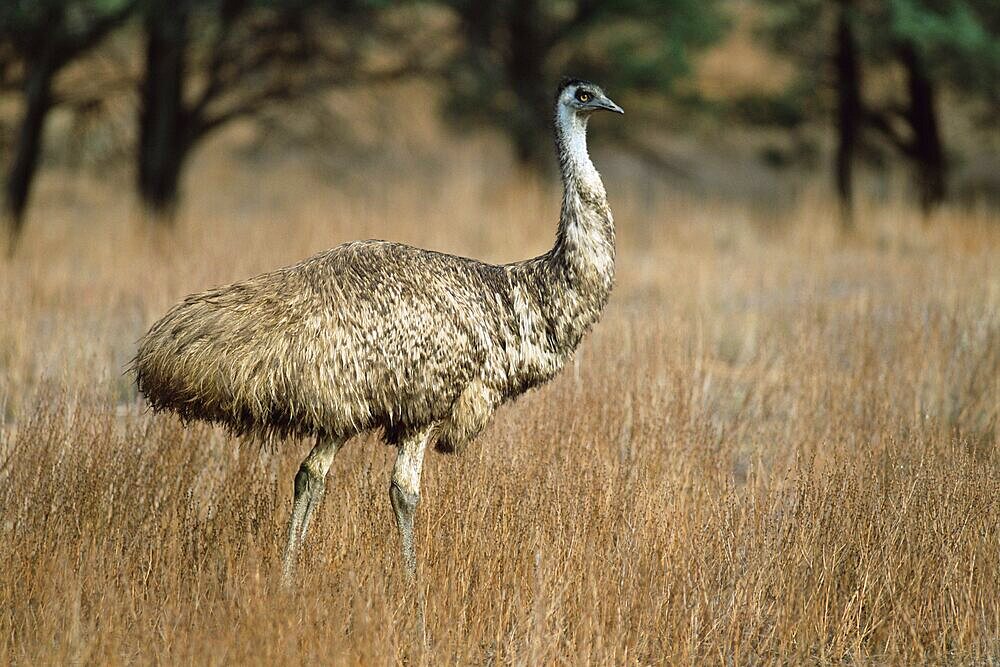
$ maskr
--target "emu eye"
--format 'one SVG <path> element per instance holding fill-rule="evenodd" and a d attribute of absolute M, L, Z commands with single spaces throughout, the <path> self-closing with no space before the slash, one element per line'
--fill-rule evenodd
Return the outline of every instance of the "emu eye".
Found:
<path fill-rule="evenodd" d="M 578 101 L 582 103 L 586 103 L 590 101 L 594 96 L 590 93 L 582 90 L 578 90 L 575 96 Z"/>

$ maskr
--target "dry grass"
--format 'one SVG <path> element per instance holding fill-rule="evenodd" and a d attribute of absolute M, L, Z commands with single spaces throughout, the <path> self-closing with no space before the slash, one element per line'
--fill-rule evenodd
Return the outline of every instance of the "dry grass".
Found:
<path fill-rule="evenodd" d="M 239 445 L 220 432 L 147 415 L 122 371 L 142 330 L 183 293 L 245 276 L 354 237 L 388 237 L 502 261 L 541 251 L 551 238 L 559 194 L 496 174 L 487 144 L 457 157 L 453 169 L 394 188 L 381 200 L 337 195 L 287 167 L 242 181 L 223 166 L 200 164 L 190 185 L 191 207 L 176 239 L 143 239 L 114 190 L 45 181 L 22 256 L 0 269 L 0 664 L 226 663 L 415 664 L 915 664 L 995 664 L 1000 658 L 1000 566 L 998 411 L 1000 398 L 1000 222 L 994 214 L 945 213 L 926 228 L 904 207 L 887 205 L 867 210 L 859 238 L 838 240 L 829 204 L 809 198 L 776 219 L 714 202 L 668 201 L 657 191 L 631 192 L 624 179 L 607 179 L 620 225 L 619 284 L 608 312 L 572 365 L 555 382 L 503 410 L 483 438 L 461 457 L 428 456 L 418 528 L 429 643 L 417 641 L 413 605 L 403 594 L 387 492 L 392 452 L 372 439 L 353 442 L 338 456 L 295 591 L 282 593 L 275 579 L 295 469 L 308 443 L 290 443 L 275 453 Z"/>

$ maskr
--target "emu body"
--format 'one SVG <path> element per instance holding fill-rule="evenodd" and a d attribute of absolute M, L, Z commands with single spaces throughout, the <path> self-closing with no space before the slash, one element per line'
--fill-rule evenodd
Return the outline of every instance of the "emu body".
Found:
<path fill-rule="evenodd" d="M 425 449 L 432 442 L 440 451 L 458 451 L 482 431 L 499 405 L 552 378 L 561 369 L 600 314 L 612 289 L 614 269 L 614 227 L 603 184 L 586 151 L 586 122 L 592 110 L 620 110 L 595 84 L 564 80 L 556 100 L 556 140 L 565 192 L 555 246 L 546 254 L 523 262 L 495 265 L 383 241 L 350 242 L 295 264 L 242 282 L 187 297 L 155 324 L 141 341 L 134 365 L 138 386 L 155 410 L 173 410 L 185 418 L 221 423 L 238 434 L 315 437 L 317 443 L 297 472 L 284 574 L 289 576 L 312 513 L 323 493 L 327 471 L 341 445 L 357 433 L 382 427 L 387 441 L 399 450 L 389 494 L 402 538 L 404 566 L 414 576 L 416 567 L 412 528 Z"/>
<path fill-rule="evenodd" d="M 156 409 L 169 408 L 186 417 L 219 422 L 240 433 L 269 432 L 276 434 L 344 438 L 380 426 L 391 436 L 433 422 L 440 422 L 437 446 L 454 450 L 476 435 L 498 403 L 548 379 L 559 369 L 596 315 L 607 293 L 597 299 L 554 299 L 553 281 L 569 279 L 552 271 L 543 258 L 520 264 L 497 266 L 381 241 L 346 244 L 315 256 L 299 264 L 226 287 L 188 297 L 150 330 L 141 343 L 137 363 L 139 386 Z"/>

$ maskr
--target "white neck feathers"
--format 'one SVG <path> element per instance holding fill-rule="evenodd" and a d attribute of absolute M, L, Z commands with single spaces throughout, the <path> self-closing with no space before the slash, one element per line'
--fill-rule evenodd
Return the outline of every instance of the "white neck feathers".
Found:
<path fill-rule="evenodd" d="M 603 194 L 604 190 L 600 177 L 589 156 L 586 135 L 588 119 L 586 115 L 576 113 L 572 108 L 559 104 L 556 115 L 556 134 L 560 165 L 564 185 L 568 188 L 575 186 L 591 188 Z"/>

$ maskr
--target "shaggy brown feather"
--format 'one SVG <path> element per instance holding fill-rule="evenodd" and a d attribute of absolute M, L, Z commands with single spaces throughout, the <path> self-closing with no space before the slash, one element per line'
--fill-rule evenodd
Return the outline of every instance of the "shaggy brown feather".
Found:
<path fill-rule="evenodd" d="M 285 437 L 290 435 L 345 438 L 382 426 L 390 443 L 418 427 L 438 422 L 437 448 L 454 452 L 483 430 L 498 405 L 550 379 L 560 370 L 602 310 L 613 284 L 614 228 L 603 185 L 587 154 L 585 140 L 586 113 L 557 119 L 557 142 L 565 189 L 556 247 L 533 260 L 500 266 L 383 241 L 354 242 L 326 251 L 297 264 L 240 282 L 187 297 L 155 324 L 141 341 L 133 366 L 139 388 L 155 410 L 173 410 L 183 418 L 221 423 L 238 434 Z"/>

